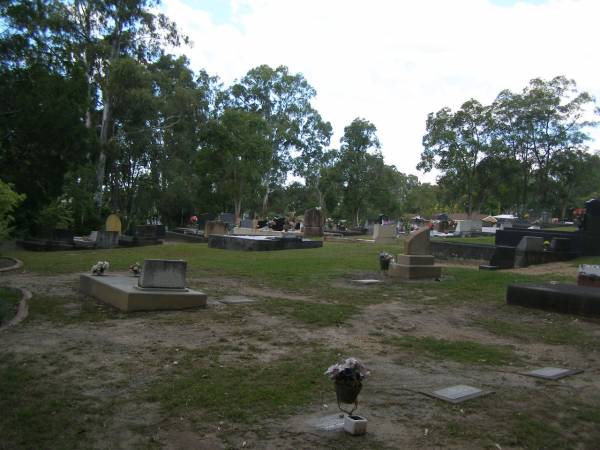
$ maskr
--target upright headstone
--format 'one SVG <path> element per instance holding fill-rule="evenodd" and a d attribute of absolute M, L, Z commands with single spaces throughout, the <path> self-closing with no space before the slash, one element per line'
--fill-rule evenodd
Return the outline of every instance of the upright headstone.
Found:
<path fill-rule="evenodd" d="M 396 224 L 375 224 L 373 231 L 373 238 L 376 243 L 394 243 L 397 241 L 396 236 Z"/>
<path fill-rule="evenodd" d="M 115 214 L 111 214 L 107 217 L 105 227 L 107 232 L 116 232 L 120 235 L 122 232 L 122 226 L 120 218 Z"/>
<path fill-rule="evenodd" d="M 514 267 L 526 267 L 533 264 L 538 264 L 542 262 L 541 254 L 544 252 L 544 238 L 536 236 L 523 236 L 516 248 L 515 252 Z"/>
<path fill-rule="evenodd" d="M 222 235 L 227 234 L 227 226 L 224 222 L 220 221 L 206 221 L 204 235 L 206 238 L 210 235 Z"/>
<path fill-rule="evenodd" d="M 306 210 L 304 216 L 304 236 L 308 237 L 315 236 L 323 236 L 323 229 L 324 219 L 320 208 L 312 208 Z"/>
<path fill-rule="evenodd" d="M 185 289 L 187 262 L 183 260 L 168 260 L 150 259 L 144 261 L 141 275 L 138 284 L 140 288 L 178 289 Z"/>
<path fill-rule="evenodd" d="M 596 199 L 591 199 L 585 203 L 585 214 L 583 226 L 583 251 L 584 255 L 595 256 L 600 256 L 600 200 Z"/>
<path fill-rule="evenodd" d="M 113 248 L 118 246 L 119 242 L 119 233 L 115 231 L 105 231 L 101 230 L 96 232 L 96 236 L 95 240 L 96 244 L 96 247 L 104 249 L 108 249 Z"/>
<path fill-rule="evenodd" d="M 413 232 L 406 240 L 404 246 L 404 254 L 400 254 L 396 256 L 396 261 L 392 261 L 388 272 L 391 277 L 395 277 L 403 279 L 439 279 L 441 276 L 441 267 L 434 266 L 434 258 L 431 252 L 431 245 L 429 237 L 430 232 L 429 228 L 425 227 Z"/>

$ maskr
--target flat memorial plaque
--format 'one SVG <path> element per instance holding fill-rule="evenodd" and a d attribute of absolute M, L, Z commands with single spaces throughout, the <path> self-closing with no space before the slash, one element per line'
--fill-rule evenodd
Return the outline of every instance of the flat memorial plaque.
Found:
<path fill-rule="evenodd" d="M 580 369 L 569 369 L 549 367 L 545 367 L 524 373 L 524 375 L 545 379 L 550 380 L 556 380 L 573 375 L 578 374 L 584 371 Z"/>
<path fill-rule="evenodd" d="M 359 280 L 352 280 L 352 282 L 365 285 L 375 284 L 382 283 L 382 280 L 372 279 L 363 279 Z"/>
<path fill-rule="evenodd" d="M 493 393 L 490 391 L 484 391 L 474 387 L 466 385 L 456 385 L 429 393 L 430 392 L 425 392 L 425 394 L 433 397 L 453 403 L 458 403 L 475 398 L 487 395 Z"/>

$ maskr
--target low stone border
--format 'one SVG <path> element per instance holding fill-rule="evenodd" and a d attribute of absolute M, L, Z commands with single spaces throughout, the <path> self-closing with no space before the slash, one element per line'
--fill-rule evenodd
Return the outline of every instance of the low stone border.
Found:
<path fill-rule="evenodd" d="M 32 296 L 31 292 L 25 289 L 21 288 L 17 288 L 21 293 L 22 297 L 19 303 L 17 312 L 13 318 L 9 322 L 4 325 L 0 327 L 0 332 L 5 330 L 13 326 L 18 324 L 26 318 L 28 314 L 28 300 L 30 300 Z"/>
<path fill-rule="evenodd" d="M 13 265 L 8 267 L 0 268 L 0 273 L 2 272 L 6 272 L 16 270 L 22 267 L 23 267 L 23 262 L 15 258 L 7 257 L 0 257 L 0 258 L 4 259 L 8 259 L 14 261 Z"/>

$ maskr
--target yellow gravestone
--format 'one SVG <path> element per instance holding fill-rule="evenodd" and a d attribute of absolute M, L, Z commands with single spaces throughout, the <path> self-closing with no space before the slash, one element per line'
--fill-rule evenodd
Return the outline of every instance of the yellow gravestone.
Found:
<path fill-rule="evenodd" d="M 107 217 L 106 222 L 106 231 L 110 231 L 121 233 L 122 226 L 119 218 L 116 214 L 112 214 Z"/>

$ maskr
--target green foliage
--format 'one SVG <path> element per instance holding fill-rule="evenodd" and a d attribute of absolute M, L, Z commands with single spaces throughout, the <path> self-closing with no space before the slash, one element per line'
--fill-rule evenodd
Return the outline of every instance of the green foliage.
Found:
<path fill-rule="evenodd" d="M 12 230 L 11 225 L 14 219 L 12 213 L 25 198 L 25 194 L 19 194 L 12 189 L 10 185 L 0 180 L 0 241 L 6 239 Z"/>
<path fill-rule="evenodd" d="M 48 231 L 52 229 L 70 229 L 73 223 L 73 212 L 70 204 L 64 198 L 60 198 L 53 201 L 42 209 L 36 217 L 36 224 L 39 231 Z"/>

